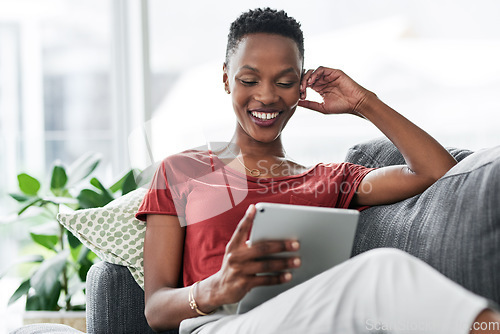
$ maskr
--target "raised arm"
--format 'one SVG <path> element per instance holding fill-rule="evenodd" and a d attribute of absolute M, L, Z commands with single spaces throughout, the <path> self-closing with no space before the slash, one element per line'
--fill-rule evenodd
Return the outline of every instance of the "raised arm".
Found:
<path fill-rule="evenodd" d="M 309 70 L 303 77 L 300 88 L 301 98 L 298 105 L 326 114 L 333 114 L 350 113 L 365 118 L 370 121 L 386 135 L 395 145 L 402 154 L 407 165 L 383 167 L 369 173 L 363 180 L 359 186 L 355 200 L 358 205 L 370 205 L 387 204 L 408 198 L 422 192 L 454 166 L 456 161 L 437 141 L 424 131 L 378 99 L 376 95 L 356 83 L 342 71 L 323 67 L 313 70 Z M 311 88 L 320 94 L 323 98 L 323 103 L 319 103 L 305 100 L 307 87 Z"/>

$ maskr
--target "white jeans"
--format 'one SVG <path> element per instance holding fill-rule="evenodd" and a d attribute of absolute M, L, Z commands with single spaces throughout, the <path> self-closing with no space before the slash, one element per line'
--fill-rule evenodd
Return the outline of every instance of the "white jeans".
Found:
<path fill-rule="evenodd" d="M 472 293 L 442 275 L 422 261 L 402 251 L 394 249 L 382 248 L 363 253 L 287 291 L 243 315 L 227 315 L 221 311 L 213 315 L 184 320 L 181 324 L 180 333 L 218 334 L 223 333 L 337 333 L 341 334 L 362 333 L 461 334 L 469 333 L 470 328 L 477 315 L 489 305 L 487 300 Z"/>

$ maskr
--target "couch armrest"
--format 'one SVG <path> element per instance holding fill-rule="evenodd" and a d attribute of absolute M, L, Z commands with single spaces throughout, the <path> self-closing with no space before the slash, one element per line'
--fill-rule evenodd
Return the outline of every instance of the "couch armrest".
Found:
<path fill-rule="evenodd" d="M 87 298 L 87 309 L 86 313 L 88 333 L 155 333 L 148 325 L 144 313 L 144 292 L 135 281 L 129 271 L 126 267 L 108 263 L 109 262 L 100 262 L 93 265 L 88 273 L 86 294 Z M 172 334 L 179 333 L 175 330 L 164 333 Z"/>

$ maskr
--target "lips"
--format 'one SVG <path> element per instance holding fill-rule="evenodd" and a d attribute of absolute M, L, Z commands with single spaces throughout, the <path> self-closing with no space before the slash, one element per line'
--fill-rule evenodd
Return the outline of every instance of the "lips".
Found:
<path fill-rule="evenodd" d="M 254 109 L 249 111 L 252 121 L 256 124 L 263 127 L 268 127 L 273 125 L 277 120 L 278 119 L 281 112 L 280 110 L 272 109 Z"/>

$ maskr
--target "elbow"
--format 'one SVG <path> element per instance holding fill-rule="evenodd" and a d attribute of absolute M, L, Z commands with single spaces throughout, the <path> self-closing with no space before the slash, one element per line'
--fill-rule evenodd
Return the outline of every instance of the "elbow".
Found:
<path fill-rule="evenodd" d="M 441 178 L 452 168 L 457 164 L 457 161 L 453 158 L 445 164 L 441 166 L 425 170 L 427 171 L 421 171 L 418 173 L 413 170 L 408 166 L 408 172 L 419 177 L 421 181 L 421 184 L 425 190 Z"/>
<path fill-rule="evenodd" d="M 164 319 L 161 319 L 160 312 L 156 311 L 150 306 L 146 305 L 144 310 L 144 314 L 147 322 L 150 328 L 155 332 L 161 332 L 166 330 L 169 328 L 165 328 Z"/>
<path fill-rule="evenodd" d="M 443 176 L 452 168 L 456 165 L 457 165 L 457 162 L 455 158 L 449 154 L 448 159 L 444 162 L 443 162 L 441 167 L 440 168 L 436 168 L 434 175 L 433 174 L 434 179 L 433 183 L 439 179 Z"/>
<path fill-rule="evenodd" d="M 429 184 L 432 184 L 438 180 L 442 177 L 453 167 L 457 164 L 457 162 L 454 158 L 450 163 L 445 166 L 441 167 L 443 168 L 438 169 L 431 175 L 429 177 L 431 183 Z"/>
<path fill-rule="evenodd" d="M 420 193 L 424 191 L 432 185 L 444 175 L 448 171 L 440 170 L 436 170 L 431 173 L 419 174 L 418 174 L 412 171 L 411 172 L 418 177 L 418 181 L 419 179 L 417 188 L 419 188 L 418 191 Z"/>
<path fill-rule="evenodd" d="M 145 317 L 147 322 L 149 326 L 154 332 L 158 332 L 161 330 L 159 325 L 157 317 L 155 317 L 155 313 L 157 312 L 150 311 L 152 310 L 146 306 L 144 312 Z"/>
<path fill-rule="evenodd" d="M 176 303 L 172 301 L 168 293 L 165 295 L 166 290 L 170 290 L 170 288 L 157 290 L 156 292 L 149 294 L 145 293 L 145 299 L 144 315 L 147 323 L 154 332 L 162 332 L 164 331 L 178 328 L 182 319 L 179 315 L 179 312 L 173 307 Z"/>

